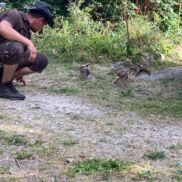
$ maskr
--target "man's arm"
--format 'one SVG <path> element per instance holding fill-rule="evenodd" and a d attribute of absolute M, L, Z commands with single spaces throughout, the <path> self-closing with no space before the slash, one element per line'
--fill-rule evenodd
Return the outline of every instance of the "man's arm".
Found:
<path fill-rule="evenodd" d="M 7 21 L 6 22 L 5 20 L 0 22 L 0 34 L 7 39 L 11 41 L 17 41 L 27 46 L 28 49 L 30 54 L 30 58 L 29 56 L 30 61 L 34 61 L 36 57 L 37 53 L 37 51 L 33 44 L 30 40 L 23 36 L 14 29 L 13 29 L 11 24 Z"/>

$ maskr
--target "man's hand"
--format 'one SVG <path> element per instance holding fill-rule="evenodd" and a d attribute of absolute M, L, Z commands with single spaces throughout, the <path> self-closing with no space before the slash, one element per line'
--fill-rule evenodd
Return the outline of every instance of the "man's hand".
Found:
<path fill-rule="evenodd" d="M 37 55 L 37 50 L 34 46 L 32 42 L 31 44 L 28 45 L 27 48 L 29 52 L 30 56 L 29 54 L 29 60 L 30 62 L 34 62 L 35 59 Z"/>
<path fill-rule="evenodd" d="M 23 77 L 24 76 L 19 76 L 21 77 L 17 77 L 15 80 L 18 82 L 16 83 L 22 83 L 24 87 L 25 85 L 26 87 L 26 83 Z"/>

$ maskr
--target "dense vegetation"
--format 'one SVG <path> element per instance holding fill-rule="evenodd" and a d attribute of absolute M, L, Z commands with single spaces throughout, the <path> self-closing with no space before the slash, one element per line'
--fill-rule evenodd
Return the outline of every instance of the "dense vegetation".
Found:
<path fill-rule="evenodd" d="M 145 1 L 141 0 L 119 1 L 115 0 L 111 1 L 103 0 L 95 0 L 75 1 L 68 3 L 68 0 L 47 0 L 53 7 L 55 11 L 55 16 L 56 24 L 54 29 L 52 32 L 48 27 L 40 37 L 35 34 L 34 39 L 38 48 L 49 53 L 60 54 L 67 60 L 74 58 L 75 60 L 82 61 L 102 61 L 106 58 L 109 60 L 117 60 L 129 53 L 131 55 L 142 54 L 148 52 L 157 52 L 170 55 L 172 52 L 175 45 L 180 43 L 179 35 L 181 37 L 181 4 L 179 0 L 149 0 Z M 34 2 L 32 1 L 22 0 L 17 1 L 7 0 L 6 2 L 8 8 L 13 7 L 20 9 L 24 9 L 29 4 Z M 45 40 L 48 44 L 44 44 Z"/>

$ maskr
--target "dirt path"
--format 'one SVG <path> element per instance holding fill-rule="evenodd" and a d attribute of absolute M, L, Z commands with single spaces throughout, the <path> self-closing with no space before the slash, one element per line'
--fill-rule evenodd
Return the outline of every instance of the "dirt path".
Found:
<path fill-rule="evenodd" d="M 53 153 L 49 159 L 44 156 L 41 158 L 36 152 L 33 159 L 19 161 L 20 169 L 15 162 L 15 152 L 23 150 L 27 148 L 24 146 L 12 146 L 0 145 L 0 151 L 3 151 L 0 158 L 0 165 L 6 165 L 10 167 L 11 176 L 20 177 L 22 182 L 33 181 L 39 181 L 43 179 L 50 182 L 55 180 L 54 176 L 60 176 L 60 168 L 64 167 L 63 162 L 68 159 L 71 163 L 77 160 L 93 158 L 110 158 L 110 157 L 133 161 L 141 165 L 146 163 L 142 156 L 148 150 L 160 150 L 165 151 L 167 157 L 164 161 L 153 162 L 153 167 L 157 169 L 168 168 L 173 164 L 182 162 L 182 155 L 181 150 L 176 153 L 176 151 L 170 150 L 170 146 L 177 144 L 182 142 L 182 124 L 181 120 L 175 119 L 175 123 L 172 119 L 153 118 L 147 119 L 140 116 L 133 112 L 122 111 L 118 112 L 111 108 L 104 108 L 95 106 L 86 100 L 71 96 L 51 94 L 38 91 L 33 91 L 28 87 L 19 89 L 26 92 L 26 101 L 11 101 L 4 99 L 0 99 L 0 129 L 9 133 L 13 132 L 24 135 L 32 140 L 39 138 L 43 141 L 43 146 L 49 148 Z M 69 148 L 63 145 L 65 140 L 75 140 L 77 144 Z M 161 78 L 164 72 L 159 72 L 156 77 L 152 74 L 151 79 Z M 70 179 L 63 177 L 59 177 L 59 181 L 65 181 L 70 182 Z M 62 161 L 58 166 L 57 162 L 58 158 Z M 177 71 L 181 72 L 182 66 Z M 44 150 L 44 155 L 48 154 Z M 54 147 L 56 151 L 52 151 Z"/>
<path fill-rule="evenodd" d="M 61 152 L 61 157 L 74 161 L 75 161 L 81 158 L 102 158 L 111 157 L 128 160 L 132 160 L 141 163 L 143 162 L 142 156 L 145 151 L 154 149 L 159 150 L 165 150 L 168 157 L 168 159 L 158 163 L 158 168 L 162 167 L 165 164 L 170 165 L 171 160 L 174 160 L 174 153 L 169 150 L 169 148 L 172 144 L 176 144 L 182 142 L 182 123 L 163 120 L 158 121 L 156 120 L 151 121 L 142 118 L 133 113 L 122 112 L 118 113 L 110 109 L 100 108 L 72 96 L 55 95 L 31 91 L 27 93 L 26 101 L 9 101 L 2 98 L 0 103 L 1 115 L 0 130 L 4 130 L 8 132 L 18 132 L 18 134 L 25 134 L 27 137 L 36 138 L 40 135 L 45 142 L 50 142 L 49 139 L 56 134 L 59 138 L 60 146 L 65 138 L 72 138 L 77 141 L 78 144 L 68 149 L 62 147 Z M 49 169 L 40 172 L 38 169 L 43 167 L 46 162 L 37 157 L 33 160 L 28 160 L 20 161 L 21 169 L 16 166 L 13 153 L 18 150 L 23 149 L 20 147 L 11 147 L 7 149 L 4 145 L 0 145 L 0 149 L 4 151 L 4 152 L 0 160 L 0 164 L 2 165 L 6 164 L 10 166 L 10 171 L 12 175 L 20 176 L 25 181 L 31 180 L 36 181 L 38 176 L 46 176 L 47 181 L 54 181 L 52 176 L 57 175 L 56 169 L 49 174 Z M 182 159 L 180 154 L 175 154 L 175 160 L 181 163 Z M 39 171 L 37 175 L 37 170 Z"/>

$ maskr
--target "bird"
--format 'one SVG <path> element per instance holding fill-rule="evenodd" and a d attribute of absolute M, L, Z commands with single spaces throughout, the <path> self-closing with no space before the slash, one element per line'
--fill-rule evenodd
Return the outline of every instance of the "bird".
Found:
<path fill-rule="evenodd" d="M 129 79 L 132 79 L 133 77 L 137 77 L 143 73 L 145 73 L 149 75 L 149 77 L 151 73 L 150 70 L 148 70 L 144 68 L 140 68 L 138 69 L 134 68 L 130 68 L 128 69 L 121 69 L 116 72 L 116 74 L 118 77 L 113 83 L 115 84 L 122 83 Z"/>
<path fill-rule="evenodd" d="M 85 65 L 81 65 L 79 68 L 80 77 L 84 78 L 88 78 L 89 74 L 90 76 L 90 71 L 88 67 L 90 65 L 88 64 L 83 64 Z"/>

